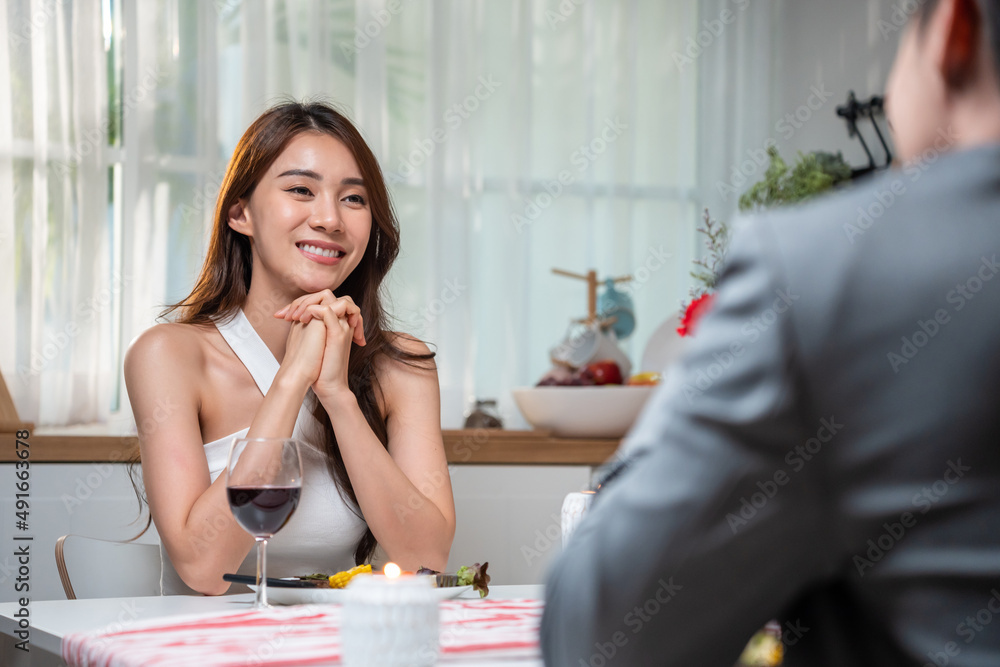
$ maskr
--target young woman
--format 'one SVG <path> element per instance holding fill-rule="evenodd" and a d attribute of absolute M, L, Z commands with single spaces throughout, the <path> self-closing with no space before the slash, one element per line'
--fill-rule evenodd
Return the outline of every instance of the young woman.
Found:
<path fill-rule="evenodd" d="M 156 325 L 135 339 L 125 358 L 125 378 L 138 429 L 144 484 L 152 517 L 161 539 L 163 593 L 223 594 L 230 586 L 221 578 L 225 572 L 255 572 L 254 539 L 235 522 L 228 506 L 223 472 L 230 444 L 235 436 L 299 438 L 314 445 L 303 449 L 305 476 L 300 505 L 288 524 L 268 544 L 269 575 L 284 576 L 343 570 L 370 559 L 377 543 L 401 567 L 445 569 L 455 526 L 454 506 L 440 429 L 438 385 L 433 355 L 421 341 L 387 330 L 378 288 L 398 252 L 399 230 L 378 162 L 354 126 L 326 104 L 287 103 L 268 110 L 247 129 L 231 158 L 217 201 L 211 242 L 202 272 L 190 296 L 171 309 L 175 321 Z"/>

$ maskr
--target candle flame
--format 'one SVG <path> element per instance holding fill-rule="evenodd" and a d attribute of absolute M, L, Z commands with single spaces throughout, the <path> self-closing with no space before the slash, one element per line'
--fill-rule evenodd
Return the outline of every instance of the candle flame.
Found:
<path fill-rule="evenodd" d="M 395 563 L 390 562 L 385 565 L 384 570 L 385 577 L 394 579 L 399 577 L 401 573 L 401 568 Z"/>

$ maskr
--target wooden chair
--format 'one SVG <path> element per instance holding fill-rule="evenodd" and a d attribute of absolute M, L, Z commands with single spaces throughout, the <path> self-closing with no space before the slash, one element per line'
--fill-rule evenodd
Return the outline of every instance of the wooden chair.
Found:
<path fill-rule="evenodd" d="M 149 596 L 160 595 L 160 553 L 158 545 L 104 540 L 76 535 L 65 535 L 56 540 L 55 557 L 59 574 L 67 599 L 80 599 Z"/>

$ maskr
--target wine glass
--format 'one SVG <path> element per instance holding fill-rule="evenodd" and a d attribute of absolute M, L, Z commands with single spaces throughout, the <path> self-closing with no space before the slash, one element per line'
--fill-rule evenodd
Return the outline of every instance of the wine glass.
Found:
<path fill-rule="evenodd" d="M 285 438 L 235 438 L 231 447 L 226 468 L 227 497 L 233 515 L 242 528 L 255 538 L 257 546 L 257 584 L 256 597 L 252 609 L 268 609 L 266 581 L 266 541 L 286 524 L 297 506 L 300 497 L 303 475 L 299 441 Z"/>

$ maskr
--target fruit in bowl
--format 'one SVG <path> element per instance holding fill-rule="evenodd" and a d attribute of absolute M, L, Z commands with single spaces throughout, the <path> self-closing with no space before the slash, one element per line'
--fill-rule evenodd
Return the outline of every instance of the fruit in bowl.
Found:
<path fill-rule="evenodd" d="M 594 385 L 604 385 L 613 384 L 618 385 L 622 384 L 623 380 L 621 371 L 618 365 L 612 360 L 603 360 L 591 363 L 585 367 L 584 371 L 593 377 Z"/>
<path fill-rule="evenodd" d="M 637 386 L 658 385 L 662 380 L 662 375 L 658 372 L 644 372 L 631 376 L 626 383 L 631 386 Z"/>
<path fill-rule="evenodd" d="M 619 385 L 623 383 L 622 373 L 617 363 L 610 359 L 606 359 L 593 362 L 574 372 L 567 368 L 559 366 L 552 369 L 538 382 L 536 386 L 590 386 Z"/>

